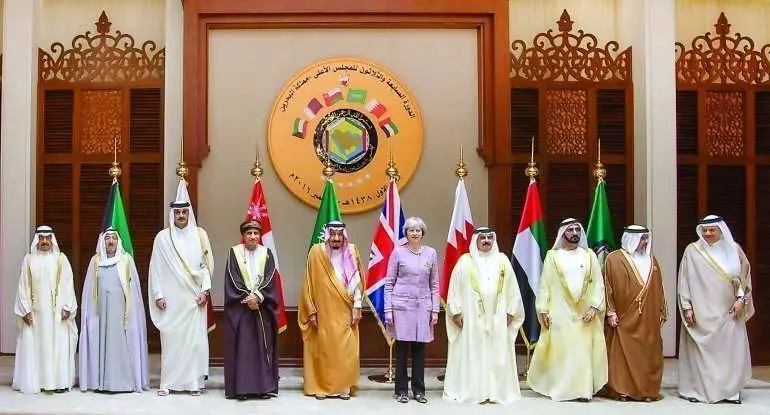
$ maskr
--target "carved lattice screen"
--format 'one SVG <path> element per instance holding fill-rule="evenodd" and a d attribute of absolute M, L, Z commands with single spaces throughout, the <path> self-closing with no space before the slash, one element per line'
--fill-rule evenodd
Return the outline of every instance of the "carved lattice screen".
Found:
<path fill-rule="evenodd" d="M 621 50 L 617 42 L 611 40 L 602 47 L 595 35 L 573 30 L 573 22 L 565 9 L 557 23 L 558 29 L 537 34 L 531 41 L 517 40 L 512 43 L 511 94 L 511 132 L 509 162 L 511 168 L 509 184 L 510 199 L 509 214 L 513 221 L 513 231 L 517 229 L 528 181 L 523 172 L 529 159 L 531 138 L 535 139 L 534 156 L 540 170 L 540 195 L 546 221 L 546 230 L 549 244 L 553 242 L 560 220 L 573 216 L 586 224 L 596 182 L 592 175 L 598 152 L 597 138 L 601 138 L 601 159 L 607 170 L 606 180 L 611 212 L 617 235 L 632 216 L 633 176 L 631 48 Z"/>
<path fill-rule="evenodd" d="M 744 248 L 752 264 L 755 302 L 760 305 L 770 303 L 770 288 L 761 281 L 770 274 L 770 244 L 766 237 L 770 229 L 770 205 L 768 195 L 770 186 L 770 45 L 756 46 L 752 39 L 733 31 L 723 12 L 715 23 L 715 33 L 708 32 L 693 39 L 688 46 L 676 43 L 678 188 L 678 242 L 679 258 L 688 243 L 694 241 L 696 223 L 699 218 L 711 213 L 724 216 L 735 238 Z M 758 306 L 756 315 L 749 324 L 754 364 L 770 363 L 770 336 L 765 328 L 770 324 L 770 309 Z"/>
<path fill-rule="evenodd" d="M 110 30 L 111 24 L 103 11 L 96 24 L 96 33 L 89 31 L 72 38 L 69 49 L 61 43 L 53 43 L 48 51 L 39 50 L 39 100 L 37 221 L 53 226 L 62 249 L 72 263 L 78 295 L 90 258 L 94 252 L 111 181 L 108 171 L 116 150 L 123 172 L 120 181 L 134 247 L 136 264 L 141 278 L 142 287 L 146 287 L 146 276 L 154 235 L 163 227 L 163 174 L 162 170 L 164 49 L 158 50 L 155 42 L 149 40 L 138 46 L 132 35 Z M 159 340 L 152 324 L 148 324 L 151 350 L 159 348 Z"/>

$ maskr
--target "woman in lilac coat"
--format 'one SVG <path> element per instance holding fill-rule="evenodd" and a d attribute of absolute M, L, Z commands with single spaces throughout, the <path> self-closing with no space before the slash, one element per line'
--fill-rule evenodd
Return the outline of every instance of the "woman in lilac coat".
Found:
<path fill-rule="evenodd" d="M 408 403 L 407 366 L 408 355 L 411 349 L 412 361 L 412 370 L 411 385 L 414 399 L 421 403 L 426 403 L 424 379 L 425 344 L 434 340 L 434 327 L 438 321 L 439 303 L 439 288 L 437 254 L 433 248 L 422 245 L 422 239 L 426 231 L 426 226 L 423 220 L 417 217 L 409 217 L 405 222 L 403 229 L 408 241 L 406 246 L 396 248 L 390 257 L 385 285 L 385 307 L 386 323 L 389 334 L 396 342 L 396 374 L 395 389 L 397 402 Z"/>

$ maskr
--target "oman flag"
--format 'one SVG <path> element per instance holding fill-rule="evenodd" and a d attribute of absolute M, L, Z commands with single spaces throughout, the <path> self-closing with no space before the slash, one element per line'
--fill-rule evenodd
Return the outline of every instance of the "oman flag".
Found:
<path fill-rule="evenodd" d="M 473 233 L 474 227 L 464 181 L 460 179 L 456 188 L 453 212 L 448 234 L 444 255 L 444 259 L 440 284 L 440 294 L 442 302 L 446 302 L 451 275 L 454 267 L 457 261 L 461 256 L 469 251 L 469 245 L 471 237 Z"/>
<path fill-rule="evenodd" d="M 260 237 L 262 245 L 269 249 L 273 257 L 275 266 L 275 272 L 274 277 L 276 281 L 276 287 L 278 295 L 278 320 L 279 334 L 287 329 L 287 320 L 282 285 L 282 281 L 279 268 L 279 264 L 268 211 L 265 197 L 261 181 L 258 177 L 254 183 L 248 209 L 246 215 L 246 220 L 257 220 L 261 222 L 262 226 Z"/>
<path fill-rule="evenodd" d="M 539 338 L 540 329 L 535 306 L 536 295 L 538 291 L 544 258 L 547 251 L 544 225 L 537 184 L 536 180 L 531 180 L 527 192 L 525 202 L 513 248 L 512 261 L 524 307 L 525 315 L 525 320 L 521 328 L 524 340 L 528 348 L 532 349 Z"/>

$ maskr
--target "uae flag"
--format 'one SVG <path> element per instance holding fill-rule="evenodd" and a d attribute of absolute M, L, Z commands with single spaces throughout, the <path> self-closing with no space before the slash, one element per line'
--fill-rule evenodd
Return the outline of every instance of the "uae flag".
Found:
<path fill-rule="evenodd" d="M 539 339 L 540 328 L 535 305 L 536 297 L 539 287 L 544 258 L 547 251 L 544 221 L 539 196 L 537 182 L 533 179 L 528 186 L 525 202 L 513 248 L 512 262 L 521 295 L 525 313 L 525 319 L 521 329 L 523 338 L 527 347 L 531 350 Z"/>
<path fill-rule="evenodd" d="M 444 254 L 444 259 L 440 283 L 440 294 L 442 302 L 446 303 L 451 274 L 456 263 L 461 256 L 469 251 L 470 240 L 473 233 L 474 227 L 464 181 L 459 179 L 455 194 L 454 205 L 451 222 L 449 228 Z"/>
<path fill-rule="evenodd" d="M 393 123 L 389 117 L 385 119 L 380 121 L 379 125 L 385 134 L 388 138 L 398 134 L 399 130 L 395 123 Z"/>
<path fill-rule="evenodd" d="M 615 245 L 608 201 L 605 186 L 605 181 L 601 178 L 597 184 L 593 203 L 586 232 L 587 240 L 589 247 L 593 249 L 597 256 L 601 265 L 603 266 L 607 255 L 615 249 Z"/>
<path fill-rule="evenodd" d="M 331 221 L 341 221 L 341 216 L 334 188 L 334 184 L 331 179 L 327 179 L 323 190 L 322 197 L 313 231 L 311 235 L 308 251 L 314 244 L 323 242 L 324 231 L 325 225 Z"/>
<path fill-rule="evenodd" d="M 274 277 L 276 282 L 276 288 L 278 295 L 278 321 L 279 333 L 285 332 L 287 325 L 287 320 L 282 285 L 282 281 L 279 267 L 279 263 L 276 250 L 267 206 L 262 184 L 260 179 L 256 179 L 254 183 L 248 209 L 246 215 L 246 220 L 257 220 L 261 222 L 262 226 L 260 237 L 262 245 L 269 249 L 274 259 L 275 271 Z"/>
<path fill-rule="evenodd" d="M 187 184 L 184 179 L 180 179 L 177 189 L 175 201 L 185 201 L 190 203 L 188 218 L 189 225 L 197 227 L 197 223 L 189 194 L 187 188 Z M 209 296 L 209 300 L 206 304 L 207 310 L 207 327 L 210 334 L 216 327 L 216 321 L 214 313 L 212 297 Z"/>
<path fill-rule="evenodd" d="M 126 215 L 122 199 L 118 180 L 114 178 L 110 189 L 101 227 L 101 233 L 110 228 L 115 230 L 118 234 L 125 251 L 133 257 L 134 251 L 131 238 L 128 227 Z"/>

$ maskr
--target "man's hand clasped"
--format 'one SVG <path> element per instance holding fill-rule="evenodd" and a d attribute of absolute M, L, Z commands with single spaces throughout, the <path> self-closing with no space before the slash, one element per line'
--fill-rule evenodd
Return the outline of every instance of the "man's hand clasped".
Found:
<path fill-rule="evenodd" d="M 351 326 L 354 326 L 360 321 L 362 314 L 361 308 L 353 308 L 351 312 Z"/>
<path fill-rule="evenodd" d="M 166 300 L 164 298 L 160 298 L 155 301 L 156 306 L 161 310 L 165 310 L 167 306 Z"/>
<path fill-rule="evenodd" d="M 241 301 L 242 304 L 246 304 L 249 309 L 253 311 L 259 310 L 260 306 L 260 303 L 259 299 L 256 295 L 252 293 L 247 296 L 242 300 Z"/>

